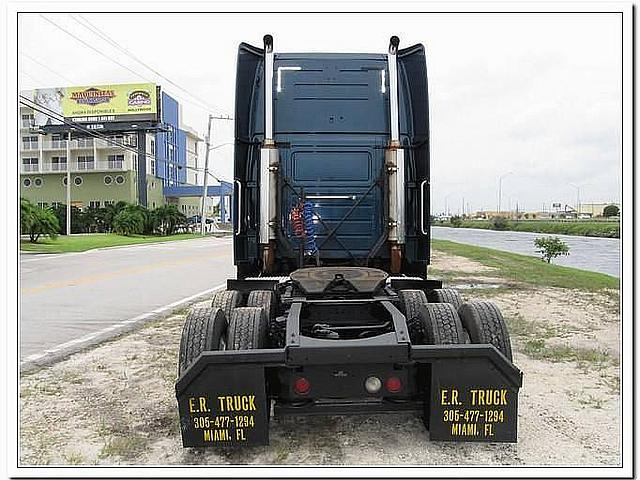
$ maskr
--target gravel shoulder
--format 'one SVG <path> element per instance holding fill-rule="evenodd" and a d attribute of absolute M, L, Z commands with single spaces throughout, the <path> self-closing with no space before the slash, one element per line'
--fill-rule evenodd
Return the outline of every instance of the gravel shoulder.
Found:
<path fill-rule="evenodd" d="M 20 405 L 20 461 L 22 465 L 205 464 L 320 464 L 345 465 L 391 464 L 414 465 L 620 465 L 620 411 L 619 380 L 620 328 L 617 292 L 590 293 L 554 288 L 530 288 L 491 276 L 491 269 L 461 257 L 435 252 L 432 265 L 451 285 L 459 286 L 464 298 L 490 298 L 502 308 L 512 336 L 515 362 L 525 375 L 519 402 L 519 440 L 517 444 L 475 444 L 430 442 L 421 419 L 410 415 L 369 415 L 345 417 L 311 417 L 288 422 L 271 421 L 271 446 L 221 451 L 182 448 L 174 390 L 179 340 L 186 310 L 172 316 L 21 378 Z"/>

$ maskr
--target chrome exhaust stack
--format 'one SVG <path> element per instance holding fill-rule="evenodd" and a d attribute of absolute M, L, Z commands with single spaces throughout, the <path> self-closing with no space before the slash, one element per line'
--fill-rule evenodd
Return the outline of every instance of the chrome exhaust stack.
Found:
<path fill-rule="evenodd" d="M 388 185 L 389 239 L 391 246 L 391 273 L 400 273 L 402 266 L 402 247 L 405 242 L 405 167 L 404 150 L 400 148 L 398 75 L 397 64 L 397 55 L 399 40 L 398 36 L 391 36 L 387 58 L 387 63 L 389 74 L 390 140 L 388 148 L 385 153 L 385 162 L 388 174 Z"/>
<path fill-rule="evenodd" d="M 260 152 L 260 216 L 259 239 L 262 249 L 264 270 L 267 274 L 273 268 L 277 220 L 277 175 L 279 159 L 278 151 L 275 145 L 273 129 L 273 84 L 274 62 L 273 39 L 272 35 L 265 35 L 263 39 L 264 46 L 264 140 Z"/>

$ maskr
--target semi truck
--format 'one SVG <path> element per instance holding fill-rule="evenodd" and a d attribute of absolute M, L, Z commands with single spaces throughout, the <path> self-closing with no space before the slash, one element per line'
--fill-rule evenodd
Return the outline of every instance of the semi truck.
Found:
<path fill-rule="evenodd" d="M 459 292 L 428 276 L 430 233 L 429 108 L 425 47 L 419 44 L 399 50 L 399 38 L 391 37 L 387 53 L 274 53 L 273 37 L 265 35 L 262 48 L 243 43 L 238 48 L 236 80 L 233 221 L 233 252 L 237 275 L 212 296 L 210 306 L 192 308 L 185 321 L 180 344 L 176 393 L 184 447 L 220 447 L 268 444 L 271 419 L 309 415 L 345 415 L 411 412 L 422 418 L 431 441 L 516 442 L 521 371 L 513 364 L 510 339 L 502 314 L 494 302 L 479 300 L 463 302 Z"/>

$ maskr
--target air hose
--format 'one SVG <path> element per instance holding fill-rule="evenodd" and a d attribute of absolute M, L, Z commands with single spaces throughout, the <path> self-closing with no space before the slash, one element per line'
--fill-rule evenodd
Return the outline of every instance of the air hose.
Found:
<path fill-rule="evenodd" d="M 296 236 L 303 239 L 305 252 L 313 254 L 318 251 L 315 239 L 315 225 L 313 221 L 313 210 L 311 202 L 302 202 L 292 208 L 290 215 L 293 231 Z"/>

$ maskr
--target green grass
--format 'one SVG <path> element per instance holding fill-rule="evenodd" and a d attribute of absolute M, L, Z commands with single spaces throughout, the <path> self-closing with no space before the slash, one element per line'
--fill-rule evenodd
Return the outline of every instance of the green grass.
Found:
<path fill-rule="evenodd" d="M 592 348 L 587 348 L 573 347 L 569 345 L 549 345 L 542 339 L 532 339 L 525 342 L 523 352 L 530 357 L 536 359 L 548 360 L 552 362 L 562 362 L 573 361 L 590 365 L 600 365 L 611 364 L 617 367 L 617 360 L 606 352 Z"/>
<path fill-rule="evenodd" d="M 184 233 L 167 236 L 147 236 L 141 235 L 127 236 L 123 236 L 115 234 L 81 234 L 69 236 L 60 236 L 55 240 L 45 238 L 36 243 L 31 243 L 27 240 L 21 240 L 20 247 L 22 251 L 42 253 L 55 253 L 78 252 L 99 248 L 131 245 L 149 243 L 200 238 L 200 234 Z"/>
<path fill-rule="evenodd" d="M 465 257 L 490 267 L 498 269 L 485 275 L 500 276 L 512 281 L 536 285 L 593 291 L 605 289 L 619 289 L 619 279 L 605 274 L 549 264 L 536 257 L 529 256 L 469 245 L 443 240 L 432 240 L 432 248 L 446 253 Z"/>
<path fill-rule="evenodd" d="M 618 221 L 591 221 L 587 220 L 565 221 L 525 220 L 514 221 L 509 219 L 506 230 L 513 231 L 532 232 L 550 234 L 559 234 L 597 237 L 620 238 L 620 226 Z M 492 221 L 488 220 L 463 220 L 459 228 L 494 229 Z M 433 225 L 448 226 L 452 225 L 448 222 L 439 223 L 437 222 Z"/>

